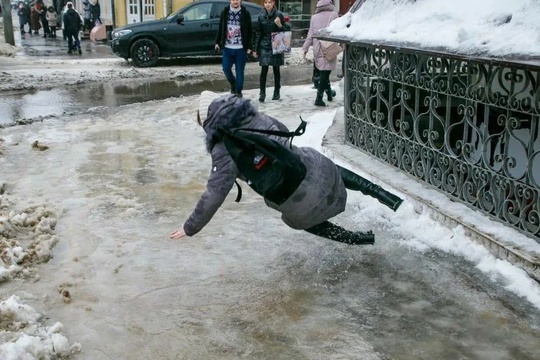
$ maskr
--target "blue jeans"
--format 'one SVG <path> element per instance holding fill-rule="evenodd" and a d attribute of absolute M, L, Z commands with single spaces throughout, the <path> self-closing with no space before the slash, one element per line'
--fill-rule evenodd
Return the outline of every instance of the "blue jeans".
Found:
<path fill-rule="evenodd" d="M 223 72 L 231 85 L 235 83 L 236 93 L 240 93 L 243 89 L 244 75 L 244 70 L 247 59 L 247 53 L 245 49 L 235 49 L 223 48 L 222 66 Z M 233 74 L 232 69 L 233 64 L 235 65 L 236 79 Z"/>
<path fill-rule="evenodd" d="M 69 51 L 77 49 L 81 49 L 80 42 L 78 35 L 79 32 L 70 32 L 66 31 L 66 35 L 68 42 L 68 47 Z"/>

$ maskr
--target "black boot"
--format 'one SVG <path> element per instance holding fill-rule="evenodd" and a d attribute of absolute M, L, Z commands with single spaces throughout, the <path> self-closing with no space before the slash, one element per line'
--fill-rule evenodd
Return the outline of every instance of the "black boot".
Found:
<path fill-rule="evenodd" d="M 280 90 L 279 88 L 275 88 L 273 94 L 272 100 L 279 100 L 280 98 Z"/>
<path fill-rule="evenodd" d="M 266 71 L 265 73 L 261 73 L 260 80 L 260 89 L 259 102 L 264 102 L 266 97 Z"/>
<path fill-rule="evenodd" d="M 231 82 L 233 83 L 230 83 L 230 93 L 232 94 L 236 94 L 236 87 L 235 82 Z"/>
<path fill-rule="evenodd" d="M 402 203 L 403 200 L 380 187 L 355 173 L 342 167 L 336 165 L 340 171 L 345 187 L 350 190 L 361 191 L 365 195 L 371 196 L 394 211 L 396 211 Z"/>
<path fill-rule="evenodd" d="M 323 100 L 323 92 L 318 90 L 317 92 L 317 96 L 315 101 L 315 105 L 318 106 L 326 106 L 326 104 Z"/>
<path fill-rule="evenodd" d="M 366 233 L 360 232 L 355 232 L 349 231 L 341 227 L 331 223 L 327 221 L 322 223 L 314 226 L 304 230 L 312 234 L 326 238 L 334 241 L 341 242 L 346 244 L 355 245 L 370 245 L 374 244 L 374 235 L 370 230 Z"/>
<path fill-rule="evenodd" d="M 327 89 L 326 92 L 328 101 L 333 101 L 333 99 L 336 95 L 336 94 L 335 90 L 329 89 Z"/>

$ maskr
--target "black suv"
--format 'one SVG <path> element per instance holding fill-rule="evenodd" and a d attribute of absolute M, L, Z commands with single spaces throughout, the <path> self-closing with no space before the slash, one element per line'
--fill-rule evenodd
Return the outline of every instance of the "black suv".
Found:
<path fill-rule="evenodd" d="M 201 0 L 189 4 L 166 17 L 158 20 L 129 24 L 113 31 L 111 35 L 111 46 L 114 53 L 126 59 L 131 58 L 134 64 L 141 67 L 155 66 L 159 57 L 178 57 L 208 55 L 216 55 L 214 48 L 215 40 L 219 25 L 219 18 L 222 11 L 230 2 L 226 0 Z M 254 28 L 256 26 L 258 16 L 263 9 L 260 5 L 243 1 L 242 3 L 251 14 Z"/>

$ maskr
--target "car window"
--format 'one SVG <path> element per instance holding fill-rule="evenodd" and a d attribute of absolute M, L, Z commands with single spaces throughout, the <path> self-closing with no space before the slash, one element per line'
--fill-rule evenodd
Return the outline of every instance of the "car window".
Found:
<path fill-rule="evenodd" d="M 210 19 L 211 15 L 212 3 L 206 3 L 202 4 L 197 4 L 191 7 L 181 14 L 185 15 L 184 16 L 184 21 L 188 21 L 201 20 Z"/>
<path fill-rule="evenodd" d="M 243 2 L 242 4 L 245 6 L 250 13 L 252 17 L 258 15 L 259 15 L 262 10 L 262 7 L 254 6 L 254 5 Z"/>

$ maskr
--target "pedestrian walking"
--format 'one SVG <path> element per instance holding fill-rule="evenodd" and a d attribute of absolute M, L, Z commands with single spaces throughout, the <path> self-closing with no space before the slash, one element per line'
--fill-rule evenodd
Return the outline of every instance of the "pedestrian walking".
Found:
<path fill-rule="evenodd" d="M 314 64 L 319 73 L 319 78 L 316 98 L 315 103 L 316 106 L 327 106 L 323 99 L 324 93 L 326 92 L 328 101 L 332 101 L 335 95 L 335 91 L 330 88 L 330 72 L 336 68 L 337 61 L 337 57 L 331 60 L 326 58 L 321 48 L 321 41 L 312 37 L 320 30 L 327 27 L 332 20 L 338 18 L 338 13 L 334 10 L 333 0 L 317 0 L 315 14 L 311 17 L 309 30 L 305 41 L 302 48 L 304 60 L 310 47 L 313 47 L 313 52 Z M 314 77 L 316 72 L 314 69 Z"/>
<path fill-rule="evenodd" d="M 29 28 L 29 33 L 31 32 L 30 27 L 30 10 L 28 6 L 23 2 L 21 0 L 18 5 L 18 9 L 17 14 L 19 18 L 19 20 L 21 35 L 24 35 L 26 32 L 24 27 L 27 23 L 28 24 Z"/>
<path fill-rule="evenodd" d="M 40 17 L 40 21 L 42 26 L 44 30 L 43 38 L 46 38 L 51 36 L 50 30 L 49 23 L 46 17 L 47 12 L 47 8 L 45 6 L 43 2 L 43 0 L 40 0 L 36 2 L 36 8 L 38 9 Z"/>
<path fill-rule="evenodd" d="M 251 53 L 252 35 L 252 23 L 251 16 L 247 8 L 241 5 L 242 0 L 230 0 L 230 5 L 224 8 L 221 13 L 217 36 L 215 42 L 215 51 L 222 50 L 222 69 L 226 77 L 230 84 L 231 92 L 239 97 L 243 97 L 242 93 L 244 80 L 244 70 L 247 59 L 247 55 Z M 236 77 L 231 70 L 234 64 Z"/>
<path fill-rule="evenodd" d="M 84 31 L 89 32 L 92 30 L 91 19 L 90 21 L 91 16 L 90 9 L 90 1 L 88 0 L 83 0 L 82 3 L 83 10 L 84 26 L 83 24 Z"/>
<path fill-rule="evenodd" d="M 34 4 L 31 8 L 30 13 L 30 26 L 31 32 L 35 35 L 39 34 L 39 29 L 41 29 L 40 18 L 40 12 L 38 9 L 39 5 L 38 4 Z"/>
<path fill-rule="evenodd" d="M 370 232 L 351 232 L 327 221 L 344 211 L 347 198 L 346 187 L 354 190 L 358 190 L 377 198 L 386 205 L 395 210 L 400 206 L 402 200 L 348 170 L 339 167 L 318 151 L 310 147 L 297 147 L 291 144 L 287 137 L 278 137 L 271 133 L 265 136 L 274 139 L 287 149 L 291 148 L 292 156 L 299 158 L 306 171 L 305 176 L 296 189 L 291 189 L 290 195 L 279 204 L 265 197 L 266 205 L 280 212 L 284 223 L 294 229 L 305 230 L 315 235 L 350 244 L 372 244 L 375 236 Z M 231 131 L 241 131 L 247 129 L 289 133 L 287 127 L 277 120 L 256 110 L 249 100 L 239 98 L 233 95 L 226 95 L 212 101 L 208 109 L 207 116 L 202 125 L 199 117 L 198 121 L 206 133 L 206 147 L 212 158 L 212 167 L 205 191 L 198 202 L 193 212 L 181 227 L 170 234 L 170 239 L 176 239 L 197 234 L 212 218 L 224 201 L 237 179 L 251 182 L 239 170 L 224 141 L 223 129 Z M 273 163 L 260 155 L 256 163 L 261 165 Z M 253 219 L 254 223 L 260 225 L 260 221 Z M 284 182 L 284 187 L 288 186 L 289 182 Z"/>
<path fill-rule="evenodd" d="M 79 32 L 81 31 L 82 27 L 82 21 L 79 13 L 74 10 L 72 2 L 67 2 L 67 9 L 63 16 L 63 24 L 68 42 L 68 54 L 71 54 L 73 50 L 78 50 L 78 54 L 82 54 L 79 36 Z"/>
<path fill-rule="evenodd" d="M 58 15 L 53 6 L 49 6 L 46 13 L 46 17 L 50 29 L 50 33 L 52 38 L 56 38 L 56 31 L 58 19 Z"/>
<path fill-rule="evenodd" d="M 259 15 L 257 25 L 254 51 L 253 56 L 259 59 L 259 65 L 261 66 L 260 81 L 260 88 L 259 101 L 264 103 L 266 96 L 266 83 L 269 67 L 272 66 L 274 78 L 274 91 L 272 100 L 276 100 L 280 99 L 280 66 L 284 66 L 284 53 L 273 54 L 272 43 L 272 33 L 286 31 L 291 29 L 285 22 L 283 14 L 275 8 L 275 0 L 264 0 L 263 4 L 264 8 L 263 12 Z"/>

